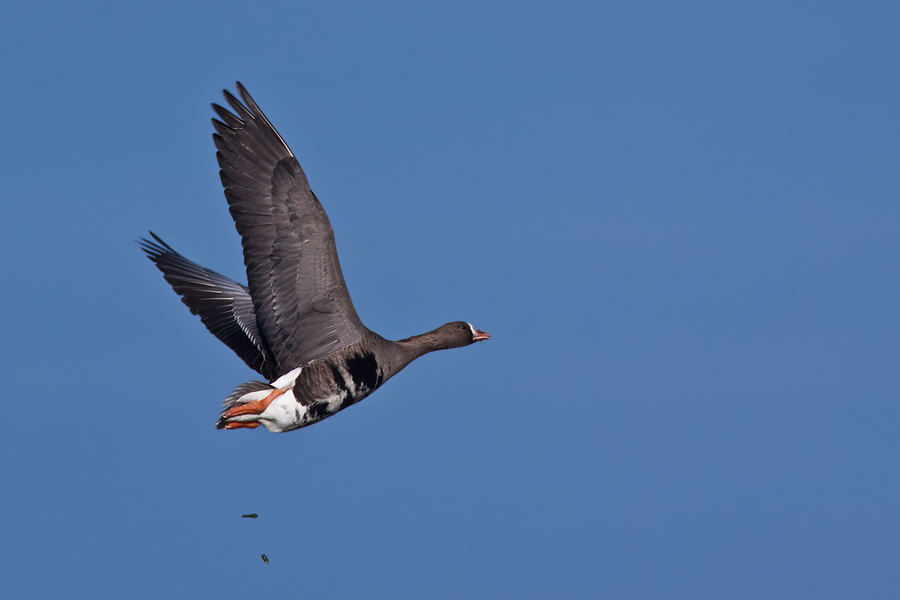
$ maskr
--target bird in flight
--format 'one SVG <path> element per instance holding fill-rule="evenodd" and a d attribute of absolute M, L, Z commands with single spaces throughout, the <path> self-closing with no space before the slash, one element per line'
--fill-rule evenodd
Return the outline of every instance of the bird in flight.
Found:
<path fill-rule="evenodd" d="M 242 100 L 223 90 L 231 111 L 213 103 L 218 119 L 212 119 L 220 175 L 228 205 L 241 239 L 248 281 L 247 287 L 185 258 L 152 233 L 140 245 L 193 314 L 198 315 L 208 330 L 237 354 L 249 366 L 268 380 L 243 383 L 227 398 L 216 427 L 222 429 L 255 428 L 262 425 L 272 432 L 290 431 L 316 423 L 365 398 L 416 358 L 432 351 L 460 347 L 491 338 L 465 321 L 447 323 L 433 331 L 398 341 L 390 341 L 364 327 L 356 313 L 340 269 L 332 226 L 295 156 L 240 82 L 235 85 Z"/>

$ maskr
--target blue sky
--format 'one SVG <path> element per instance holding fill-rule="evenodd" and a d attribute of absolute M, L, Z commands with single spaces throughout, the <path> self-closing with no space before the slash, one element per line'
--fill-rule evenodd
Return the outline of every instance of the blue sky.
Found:
<path fill-rule="evenodd" d="M 900 437 L 900 282 L 900 74 L 900 7 L 892 2 L 366 3 L 95 3 L 6 3 L 0 9 L 3 234 L 0 239 L 6 420 L 0 440 L 0 596 L 7 598 L 235 598 L 261 594 L 315 598 L 896 598 L 900 592 Z M 423 357 L 367 400 L 313 427 L 285 434 L 213 429 L 222 399 L 254 374 L 190 314 L 133 242 L 150 228 L 187 257 L 243 281 L 241 249 L 218 182 L 209 107 L 237 79 L 245 84 L 297 155 L 334 225 L 344 275 L 362 321 L 387 338 L 403 338 L 461 318 L 493 334 L 488 343 Z"/>

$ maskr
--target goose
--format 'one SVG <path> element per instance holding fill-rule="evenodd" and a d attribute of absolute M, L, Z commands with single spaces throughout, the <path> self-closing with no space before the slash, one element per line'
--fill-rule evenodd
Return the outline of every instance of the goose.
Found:
<path fill-rule="evenodd" d="M 222 90 L 231 111 L 212 103 L 217 119 L 212 119 L 220 176 L 231 214 L 241 238 L 248 282 L 246 286 L 186 259 L 151 231 L 152 239 L 140 238 L 139 245 L 193 314 L 198 315 L 205 327 L 267 381 L 243 382 L 226 399 L 216 429 L 255 428 L 262 425 L 271 432 L 286 432 L 316 423 L 366 398 L 416 358 L 433 351 L 466 346 L 491 337 L 464 321 L 447 323 L 430 332 L 397 341 L 388 340 L 364 327 L 354 308 L 340 268 L 332 226 L 294 154 L 240 82 L 235 86 L 242 101 L 226 90 Z"/>

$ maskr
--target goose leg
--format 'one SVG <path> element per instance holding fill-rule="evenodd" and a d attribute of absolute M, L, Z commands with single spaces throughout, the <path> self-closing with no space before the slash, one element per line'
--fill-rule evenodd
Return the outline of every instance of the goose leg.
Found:
<path fill-rule="evenodd" d="M 250 414 L 253 415 L 259 415 L 263 413 L 272 401 L 282 394 L 286 392 L 289 388 L 283 389 L 275 389 L 266 397 L 260 400 L 253 401 L 231 407 L 222 414 L 222 418 L 226 420 L 237 416 Z M 235 428 L 243 426 L 249 426 L 254 427 L 260 424 L 258 422 L 248 423 L 238 423 L 227 423 L 224 428 Z"/>

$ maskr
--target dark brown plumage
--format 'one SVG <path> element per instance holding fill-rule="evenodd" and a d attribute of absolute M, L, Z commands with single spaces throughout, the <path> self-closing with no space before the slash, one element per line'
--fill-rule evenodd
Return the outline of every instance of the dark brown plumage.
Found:
<path fill-rule="evenodd" d="M 231 348 L 244 362 L 272 383 L 250 382 L 239 387 L 225 402 L 226 409 L 217 423 L 220 428 L 255 427 L 262 424 L 272 431 L 284 431 L 312 424 L 364 398 L 417 357 L 431 351 L 464 346 L 490 337 L 464 322 L 449 323 L 428 333 L 399 341 L 389 341 L 367 329 L 359 319 L 346 288 L 337 255 L 333 231 L 325 211 L 310 188 L 299 162 L 240 82 L 236 85 L 243 103 L 226 90 L 225 97 L 233 113 L 215 104 L 214 137 L 225 195 L 242 242 L 249 286 L 244 286 L 184 258 L 151 232 L 154 241 L 143 239 L 140 245 L 186 304 L 215 336 Z"/>

